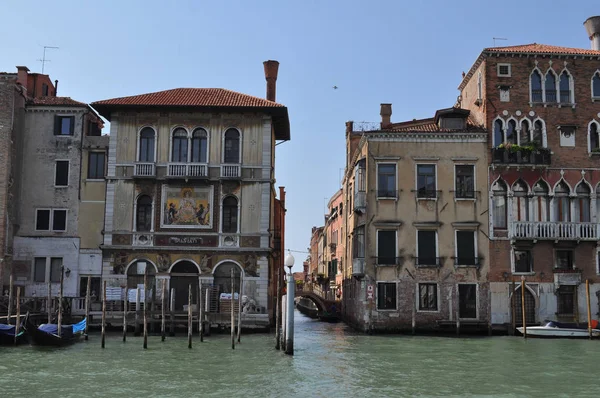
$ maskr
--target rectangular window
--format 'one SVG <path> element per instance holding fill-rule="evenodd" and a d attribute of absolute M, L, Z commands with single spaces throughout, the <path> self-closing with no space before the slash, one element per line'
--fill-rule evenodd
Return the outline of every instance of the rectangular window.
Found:
<path fill-rule="evenodd" d="M 429 230 L 418 230 L 417 233 L 418 244 L 417 251 L 417 266 L 438 266 L 437 249 L 437 232 Z"/>
<path fill-rule="evenodd" d="M 59 283 L 62 270 L 62 258 L 58 258 L 52 257 L 50 263 L 50 282 L 55 283 Z"/>
<path fill-rule="evenodd" d="M 533 271 L 532 266 L 532 258 L 530 250 L 514 250 L 514 273 L 529 273 Z"/>
<path fill-rule="evenodd" d="M 101 296 L 100 297 L 101 289 L 101 277 L 91 277 L 90 290 L 90 300 L 93 302 L 99 301 Z M 79 297 L 86 297 L 87 291 L 87 287 L 88 277 L 83 275 L 80 279 L 80 292 Z"/>
<path fill-rule="evenodd" d="M 506 198 L 505 193 L 499 193 L 501 194 L 494 193 L 493 200 L 493 223 L 494 229 L 507 229 L 507 215 Z"/>
<path fill-rule="evenodd" d="M 69 180 L 69 161 L 60 160 L 56 161 L 55 168 L 55 186 L 59 186 L 61 187 L 68 186 Z"/>
<path fill-rule="evenodd" d="M 455 198 L 470 199 L 475 198 L 474 169 L 474 165 L 455 165 L 455 174 L 456 178 L 455 185 Z"/>
<path fill-rule="evenodd" d="M 511 64 L 502 63 L 497 65 L 497 76 L 502 77 L 510 77 L 511 75 Z"/>
<path fill-rule="evenodd" d="M 39 231 L 49 231 L 50 229 L 50 210 L 43 209 L 40 209 L 36 210 L 36 230 Z"/>
<path fill-rule="evenodd" d="M 569 270 L 573 269 L 573 250 L 556 250 L 556 259 L 555 268 L 562 270 Z"/>
<path fill-rule="evenodd" d="M 377 264 L 386 265 L 392 265 L 396 264 L 396 231 L 387 231 L 381 230 L 377 231 L 378 235 L 377 248 L 378 251 L 377 256 Z"/>
<path fill-rule="evenodd" d="M 46 258 L 44 257 L 35 257 L 34 260 L 34 270 L 33 281 L 35 282 L 42 283 L 46 282 Z"/>
<path fill-rule="evenodd" d="M 473 319 L 477 318 L 477 284 L 458 284 L 459 304 L 459 318 L 466 319 Z"/>
<path fill-rule="evenodd" d="M 101 130 L 98 124 L 99 123 L 97 123 L 93 121 L 89 121 L 88 126 L 88 131 L 87 135 L 90 136 L 101 136 Z"/>
<path fill-rule="evenodd" d="M 53 210 L 53 215 L 52 230 L 62 232 L 66 231 L 67 211 L 68 210 Z"/>
<path fill-rule="evenodd" d="M 424 311 L 438 311 L 437 288 L 437 284 L 433 283 L 419 283 L 419 310 Z"/>
<path fill-rule="evenodd" d="M 88 157 L 88 174 L 87 179 L 104 179 L 105 163 L 105 152 L 89 152 Z"/>
<path fill-rule="evenodd" d="M 46 83 L 42 83 L 42 96 L 48 96 L 49 88 L 49 87 Z"/>
<path fill-rule="evenodd" d="M 429 199 L 437 197 L 436 186 L 436 166 L 431 164 L 417 164 L 417 197 L 422 198 Z"/>
<path fill-rule="evenodd" d="M 377 310 L 396 310 L 396 283 L 377 283 Z"/>
<path fill-rule="evenodd" d="M 575 291 L 575 286 L 569 285 L 561 285 L 557 290 L 557 311 L 559 315 L 574 315 Z"/>
<path fill-rule="evenodd" d="M 378 191 L 377 196 L 380 198 L 396 198 L 396 164 L 384 164 L 380 163 L 377 168 L 378 172 Z"/>
<path fill-rule="evenodd" d="M 74 116 L 55 116 L 54 135 L 73 135 L 74 131 Z"/>
<path fill-rule="evenodd" d="M 353 258 L 356 259 L 360 258 L 364 259 L 365 255 L 365 229 L 364 225 L 359 227 L 355 228 L 353 236 Z"/>
<path fill-rule="evenodd" d="M 478 265 L 479 262 L 476 254 L 475 245 L 476 235 L 476 231 L 456 231 L 456 258 L 455 265 Z"/>

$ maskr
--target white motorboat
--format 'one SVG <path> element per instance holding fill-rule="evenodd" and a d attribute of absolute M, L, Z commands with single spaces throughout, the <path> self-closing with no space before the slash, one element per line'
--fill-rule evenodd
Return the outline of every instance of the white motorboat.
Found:
<path fill-rule="evenodd" d="M 528 337 L 541 337 L 564 338 L 589 338 L 589 331 L 587 327 L 579 327 L 574 324 L 567 324 L 554 321 L 548 321 L 542 326 L 529 326 L 525 329 Z M 600 337 L 600 329 L 598 329 L 598 321 L 594 320 L 592 322 L 592 337 L 596 338 Z M 518 327 L 517 330 L 523 335 L 523 327 Z"/>

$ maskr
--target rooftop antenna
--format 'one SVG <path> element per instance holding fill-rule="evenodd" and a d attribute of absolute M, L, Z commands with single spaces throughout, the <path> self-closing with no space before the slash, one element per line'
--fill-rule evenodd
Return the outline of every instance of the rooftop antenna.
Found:
<path fill-rule="evenodd" d="M 50 60 L 47 60 L 46 57 L 46 49 L 59 49 L 59 47 L 51 46 L 43 46 L 43 57 L 42 59 L 38 59 L 42 64 L 42 69 L 41 73 L 44 74 L 44 70 L 45 64 L 46 62 L 50 62 Z"/>
<path fill-rule="evenodd" d="M 493 47 L 496 47 L 496 40 L 503 40 L 505 41 L 509 39 L 505 38 L 493 37 Z"/>

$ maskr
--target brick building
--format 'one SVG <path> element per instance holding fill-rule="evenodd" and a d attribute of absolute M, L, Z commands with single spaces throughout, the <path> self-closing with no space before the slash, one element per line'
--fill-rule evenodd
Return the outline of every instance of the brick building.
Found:
<path fill-rule="evenodd" d="M 593 49 L 569 48 L 539 44 L 489 48 L 483 50 L 460 84 L 459 106 L 471 111 L 471 117 L 488 130 L 489 172 L 489 211 L 491 314 L 494 325 L 522 324 L 520 280 L 526 281 L 525 301 L 527 324 L 533 324 L 549 319 L 578 322 L 587 320 L 585 280 L 591 283 L 593 313 L 597 313 L 600 272 L 598 248 L 600 215 L 600 38 L 600 16 L 586 20 L 585 24 Z M 513 300 L 512 279 L 518 282 Z"/>

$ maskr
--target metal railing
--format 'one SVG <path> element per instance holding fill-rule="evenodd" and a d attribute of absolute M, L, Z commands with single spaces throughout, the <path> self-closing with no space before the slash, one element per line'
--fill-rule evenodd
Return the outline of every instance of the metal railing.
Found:
<path fill-rule="evenodd" d="M 135 163 L 134 170 L 134 176 L 139 177 L 155 177 L 156 173 L 155 172 L 155 163 L 143 162 L 137 162 L 139 163 Z"/>
<path fill-rule="evenodd" d="M 414 258 L 415 262 L 415 266 L 418 267 L 440 267 L 441 265 L 441 257 L 416 257 Z"/>
<path fill-rule="evenodd" d="M 390 190 L 384 189 L 382 190 L 378 190 L 377 193 L 377 197 L 380 198 L 394 198 L 392 199 L 398 198 L 398 191 L 394 190 Z"/>
<path fill-rule="evenodd" d="M 560 90 L 560 103 L 566 104 L 570 104 L 571 102 L 570 90 Z"/>
<path fill-rule="evenodd" d="M 550 103 L 556 103 L 557 101 L 557 91 L 555 90 L 549 90 L 547 89 L 545 93 L 545 102 Z"/>
<path fill-rule="evenodd" d="M 542 90 L 532 90 L 532 102 L 539 102 L 539 103 L 543 102 L 543 94 Z"/>
<path fill-rule="evenodd" d="M 437 198 L 437 190 L 425 189 L 419 188 L 416 192 L 417 198 L 422 199 L 433 199 Z"/>
<path fill-rule="evenodd" d="M 532 164 L 551 165 L 551 156 L 550 151 L 546 148 L 531 151 L 525 150 L 512 151 L 506 148 L 492 148 L 492 163 L 511 164 Z"/>
<path fill-rule="evenodd" d="M 375 261 L 376 264 L 380 266 L 391 266 L 400 265 L 401 261 L 401 257 L 390 257 L 384 256 L 386 257 L 374 257 Z"/>
<path fill-rule="evenodd" d="M 455 256 L 454 261 L 455 266 L 459 267 L 462 266 L 472 266 L 479 267 L 480 265 L 480 258 L 478 257 L 456 257 Z"/>
<path fill-rule="evenodd" d="M 220 167 L 221 174 L 220 172 L 221 177 L 226 178 L 237 178 L 241 176 L 241 166 L 238 164 L 222 164 Z"/>
<path fill-rule="evenodd" d="M 596 241 L 600 235 L 598 231 L 600 225 L 592 222 L 540 222 L 519 221 L 513 222 L 509 225 L 509 238 L 534 239 L 563 240 L 581 240 Z"/>

